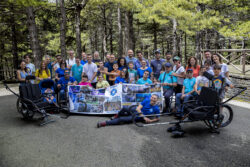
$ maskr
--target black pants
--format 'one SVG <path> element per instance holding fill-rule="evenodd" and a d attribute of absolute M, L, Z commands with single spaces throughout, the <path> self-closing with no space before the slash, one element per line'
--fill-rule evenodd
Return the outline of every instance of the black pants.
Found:
<path fill-rule="evenodd" d="M 177 84 L 177 85 L 174 89 L 175 94 L 183 92 L 182 91 L 183 85 L 181 85 Z"/>

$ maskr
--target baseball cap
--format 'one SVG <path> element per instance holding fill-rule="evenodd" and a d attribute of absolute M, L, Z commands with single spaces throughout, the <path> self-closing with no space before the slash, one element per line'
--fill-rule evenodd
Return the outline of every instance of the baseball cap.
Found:
<path fill-rule="evenodd" d="M 160 50 L 161 49 L 156 49 L 158 50 L 155 50 L 154 54 L 155 52 L 155 54 L 160 53 L 161 53 Z"/>
<path fill-rule="evenodd" d="M 190 68 L 186 70 L 188 71 L 186 72 L 192 72 L 194 71 Z"/>
<path fill-rule="evenodd" d="M 166 62 L 165 67 L 172 67 L 172 64 L 171 63 L 167 63 Z"/>
<path fill-rule="evenodd" d="M 180 57 L 176 56 L 172 59 L 175 60 L 179 61 L 180 59 Z"/>

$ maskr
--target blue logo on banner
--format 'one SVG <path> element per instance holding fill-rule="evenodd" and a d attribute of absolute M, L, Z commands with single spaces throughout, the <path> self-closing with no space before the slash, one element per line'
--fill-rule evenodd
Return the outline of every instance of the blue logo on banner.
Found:
<path fill-rule="evenodd" d="M 111 94 L 111 96 L 114 96 L 117 92 L 117 90 L 116 89 L 112 89 Z"/>

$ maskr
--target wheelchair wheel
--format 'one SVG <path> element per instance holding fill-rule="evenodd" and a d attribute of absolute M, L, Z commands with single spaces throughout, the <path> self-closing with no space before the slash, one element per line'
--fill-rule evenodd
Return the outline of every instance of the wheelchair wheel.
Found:
<path fill-rule="evenodd" d="M 233 119 L 233 111 L 231 107 L 227 105 L 222 105 L 221 112 L 222 117 L 223 115 L 223 121 L 222 119 L 221 127 L 225 127 L 231 123 Z"/>
<path fill-rule="evenodd" d="M 31 120 L 33 118 L 34 114 L 34 112 L 27 109 L 27 106 L 26 108 L 24 103 L 23 105 L 20 98 L 18 98 L 16 104 L 17 111 L 22 115 L 25 120 Z"/>

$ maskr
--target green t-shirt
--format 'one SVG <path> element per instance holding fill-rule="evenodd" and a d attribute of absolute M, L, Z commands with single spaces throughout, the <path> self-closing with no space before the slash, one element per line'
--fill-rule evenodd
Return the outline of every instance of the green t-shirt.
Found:
<path fill-rule="evenodd" d="M 136 83 L 137 73 L 137 71 L 133 69 L 131 70 L 132 69 L 128 69 L 129 77 L 129 83 Z"/>

